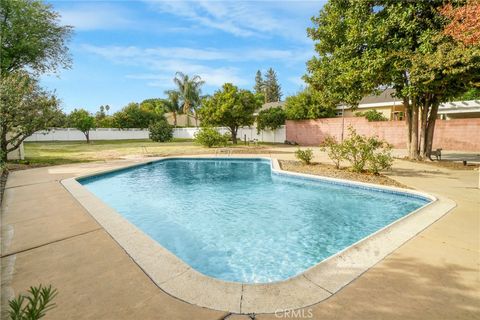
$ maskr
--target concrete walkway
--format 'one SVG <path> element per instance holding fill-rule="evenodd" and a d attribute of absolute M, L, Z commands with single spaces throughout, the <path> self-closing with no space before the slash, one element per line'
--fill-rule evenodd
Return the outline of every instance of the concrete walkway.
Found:
<path fill-rule="evenodd" d="M 31 285 L 50 284 L 58 289 L 57 308 L 51 311 L 45 319 L 224 319 L 227 314 L 190 305 L 166 294 L 155 285 L 117 244 L 85 211 L 58 182 L 63 179 L 83 174 L 131 164 L 136 160 L 68 165 L 12 172 L 7 182 L 1 214 L 2 256 L 2 307 L 12 294 L 23 292 Z M 390 175 L 399 181 L 414 188 L 446 196 L 456 201 L 458 207 L 404 245 L 331 298 L 318 304 L 295 313 L 271 315 L 257 315 L 255 319 L 277 319 L 281 318 L 304 319 L 480 319 L 480 238 L 478 171 L 457 171 L 401 161 L 397 161 Z"/>

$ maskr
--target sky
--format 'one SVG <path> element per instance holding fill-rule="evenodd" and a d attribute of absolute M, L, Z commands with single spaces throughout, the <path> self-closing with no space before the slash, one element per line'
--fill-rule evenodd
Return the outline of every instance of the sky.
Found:
<path fill-rule="evenodd" d="M 60 13 L 62 24 L 74 26 L 74 34 L 69 44 L 73 62 L 72 68 L 53 75 L 43 75 L 40 82 L 50 90 L 54 90 L 61 100 L 64 111 L 68 112 L 76 108 L 84 108 L 92 112 L 97 111 L 100 105 L 110 105 L 112 112 L 119 110 L 130 102 L 138 102 L 150 98 L 164 97 L 164 91 L 175 87 L 172 80 L 177 71 L 192 75 L 200 75 L 205 82 L 203 94 L 212 94 L 228 81 L 244 89 L 253 89 L 256 70 L 266 71 L 271 66 L 277 73 L 284 97 L 294 94 L 305 85 L 301 79 L 306 71 L 306 61 L 314 55 L 313 41 L 307 37 L 306 28 L 312 26 L 310 18 L 318 13 L 325 1 L 211 1 L 178 0 L 168 1 L 67 1 L 51 0 L 54 9 Z"/>

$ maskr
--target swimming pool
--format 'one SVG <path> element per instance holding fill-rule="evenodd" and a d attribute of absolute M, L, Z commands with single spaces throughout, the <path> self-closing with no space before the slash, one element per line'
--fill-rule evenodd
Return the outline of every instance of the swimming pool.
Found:
<path fill-rule="evenodd" d="M 427 198 L 405 193 L 299 177 L 273 172 L 269 160 L 261 159 L 168 159 L 141 166 L 82 179 L 79 182 L 125 218 L 199 272 L 218 279 L 246 283 L 267 283 L 288 279 L 298 274 L 430 202 Z"/>

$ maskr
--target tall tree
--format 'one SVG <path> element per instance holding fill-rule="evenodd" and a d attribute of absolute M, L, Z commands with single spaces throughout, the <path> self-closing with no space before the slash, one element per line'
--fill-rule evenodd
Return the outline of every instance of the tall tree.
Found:
<path fill-rule="evenodd" d="M 0 0 L 0 71 L 2 76 L 9 73 L 22 69 L 39 73 L 56 71 L 60 67 L 69 67 L 71 63 L 71 59 L 66 44 L 72 33 L 72 26 L 60 26 L 60 15 L 56 12 L 52 10 L 52 6 L 37 0 Z"/>
<path fill-rule="evenodd" d="M 53 125 L 56 121 L 63 116 L 58 106 L 60 104 L 53 94 L 44 90 L 39 86 L 38 81 L 30 76 L 26 72 L 20 71 L 0 76 L 0 156 L 2 161 L 6 161 L 8 153 L 18 148 L 25 139 L 36 131 L 41 130 Z"/>
<path fill-rule="evenodd" d="M 113 115 L 113 122 L 116 127 L 121 128 L 148 128 L 150 124 L 154 123 L 163 119 L 164 119 L 163 113 L 160 113 L 151 106 L 151 104 L 144 104 L 143 106 L 137 103 L 129 103 L 129 104 Z"/>
<path fill-rule="evenodd" d="M 256 94 L 264 94 L 264 82 L 262 74 L 260 70 L 257 70 L 255 78 L 255 82 L 254 91 Z"/>
<path fill-rule="evenodd" d="M 281 87 L 279 83 L 278 82 L 277 75 L 273 68 L 269 68 L 267 71 L 265 78 L 265 101 L 268 102 L 277 102 L 281 100 L 282 93 L 281 92 Z"/>
<path fill-rule="evenodd" d="M 60 25 L 59 14 L 51 9 L 52 7 L 37 0 L 0 0 L 0 78 L 1 82 L 0 97 L 0 147 L 2 161 L 6 160 L 7 153 L 19 147 L 23 140 L 36 131 L 46 129 L 50 126 L 61 124 L 63 116 L 58 107 L 58 102 L 53 94 L 42 89 L 35 78 L 27 73 L 38 75 L 45 72 L 54 72 L 61 67 L 70 67 L 71 61 L 66 44 L 72 34 L 72 27 Z"/>
<path fill-rule="evenodd" d="M 85 136 L 87 143 L 90 143 L 90 138 L 89 134 L 91 129 L 95 128 L 95 117 L 86 110 L 82 109 L 75 109 L 69 114 L 68 118 L 69 126 L 73 127 L 82 132 Z"/>
<path fill-rule="evenodd" d="M 227 126 L 231 134 L 232 142 L 236 145 L 238 128 L 245 126 L 251 126 L 254 122 L 254 113 L 261 105 L 253 93 L 247 90 L 242 90 L 230 83 L 225 83 L 221 89 L 216 91 L 212 97 L 205 98 L 199 110 L 199 114 L 203 125 L 210 126 Z"/>
<path fill-rule="evenodd" d="M 320 118 L 335 117 L 335 106 L 329 105 L 324 105 L 320 95 L 317 91 L 307 88 L 293 96 L 290 96 L 286 98 L 285 114 L 287 119 L 292 120 L 315 119 Z"/>
<path fill-rule="evenodd" d="M 314 27 L 308 29 L 309 36 L 316 41 L 315 48 L 318 55 L 309 61 L 307 65 L 308 74 L 303 78 L 317 91 L 325 105 L 336 105 L 342 103 L 355 107 L 364 95 L 378 92 L 379 86 L 392 86 L 396 91 L 396 96 L 403 101 L 406 110 L 407 132 L 407 146 L 410 158 L 418 159 L 428 157 L 431 151 L 435 124 L 439 104 L 459 95 L 478 83 L 480 79 L 480 55 L 478 45 L 465 45 L 444 32 L 448 20 L 439 13 L 446 1 L 408 1 L 330 0 L 322 9 L 318 17 L 313 18 Z M 449 1 L 454 7 L 458 6 L 459 1 Z"/>
<path fill-rule="evenodd" d="M 165 101 L 165 106 L 167 111 L 172 113 L 175 127 L 177 126 L 177 115 L 181 110 L 180 99 L 180 95 L 178 91 L 174 90 L 168 90 L 164 92 L 167 96 L 167 98 Z"/>
<path fill-rule="evenodd" d="M 196 75 L 192 77 L 181 72 L 177 72 L 174 79 L 174 82 L 177 88 L 182 106 L 183 111 L 187 116 L 187 121 L 189 125 L 189 119 L 188 115 L 196 110 L 196 109 L 200 104 L 201 98 L 201 86 L 205 83 L 200 76 Z"/>

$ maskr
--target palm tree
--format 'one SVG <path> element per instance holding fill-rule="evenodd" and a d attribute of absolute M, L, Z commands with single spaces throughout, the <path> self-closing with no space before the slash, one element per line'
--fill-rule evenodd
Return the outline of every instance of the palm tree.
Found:
<path fill-rule="evenodd" d="M 200 103 L 201 90 L 201 86 L 205 83 L 200 76 L 196 75 L 190 78 L 189 76 L 180 72 L 175 73 L 174 83 L 176 84 L 180 99 L 182 103 L 183 112 L 187 115 L 187 120 L 188 126 L 190 121 L 188 116 L 191 111 Z"/>
<path fill-rule="evenodd" d="M 180 101 L 180 94 L 178 91 L 174 90 L 168 90 L 164 92 L 168 97 L 165 102 L 166 102 L 165 105 L 168 111 L 172 113 L 174 121 L 174 125 L 176 128 L 177 124 L 177 113 L 181 110 Z"/>

